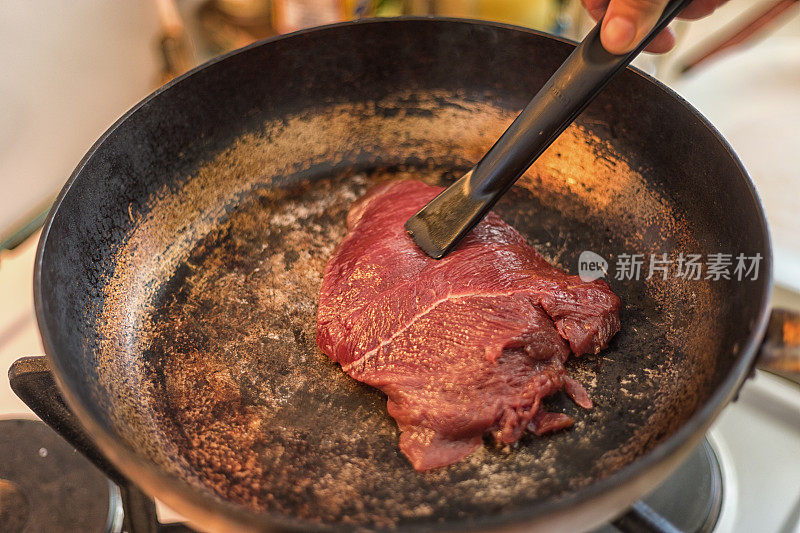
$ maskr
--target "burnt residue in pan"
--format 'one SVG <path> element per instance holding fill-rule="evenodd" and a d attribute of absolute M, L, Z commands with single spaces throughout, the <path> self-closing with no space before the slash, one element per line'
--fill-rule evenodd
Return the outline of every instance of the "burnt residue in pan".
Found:
<path fill-rule="evenodd" d="M 558 497 L 617 470 L 668 436 L 704 397 L 709 366 L 705 358 L 715 350 L 702 321 L 714 316 L 711 288 L 705 282 L 673 282 L 668 288 L 657 279 L 609 283 L 624 302 L 622 329 L 606 352 L 569 362 L 570 372 L 585 385 L 597 407 L 582 411 L 560 394 L 548 400 L 548 410 L 565 412 L 577 420 L 573 428 L 547 437 L 526 436 L 514 449 L 498 449 L 489 445 L 457 464 L 423 473 L 414 471 L 397 449 L 397 427 L 386 412 L 384 395 L 348 377 L 316 347 L 316 301 L 325 262 L 344 235 L 347 208 L 372 184 L 389 179 L 417 179 L 444 185 L 466 168 L 425 164 L 340 173 L 277 186 L 265 179 L 237 197 L 200 238 L 193 240 L 144 305 L 135 304 L 125 264 L 119 265 L 118 280 L 107 288 L 109 314 L 121 320 L 108 322 L 107 336 L 143 358 L 144 364 L 107 357 L 100 366 L 101 378 L 114 390 L 116 377 L 124 375 L 129 384 L 116 386 L 131 412 L 116 413 L 130 428 L 147 423 L 149 430 L 131 435 L 131 441 L 155 461 L 214 494 L 259 511 L 278 513 L 318 523 L 385 527 L 434 521 L 478 519 L 545 498 Z M 554 264 L 575 273 L 579 252 L 590 249 L 612 260 L 619 253 L 676 253 L 696 246 L 671 203 L 652 192 L 623 161 L 584 131 L 573 127 L 497 206 L 498 213 L 517 228 Z M 478 155 L 493 134 L 463 154 L 466 161 Z M 145 253 L 152 238 L 143 238 L 138 253 Z M 124 398 L 134 382 L 140 396 Z M 653 227 L 663 234 L 653 250 Z M 505 119 L 494 119 L 494 129 L 501 130 Z M 635 207 L 630 192 L 639 188 Z"/>
<path fill-rule="evenodd" d="M 383 172 L 324 180 L 280 194 L 280 203 L 269 190 L 254 191 L 253 196 L 198 245 L 163 291 L 149 355 L 163 414 L 181 435 L 176 444 L 188 466 L 215 493 L 259 510 L 270 510 L 329 523 L 346 522 L 386 525 L 434 516 L 444 518 L 487 515 L 502 510 L 509 502 L 557 495 L 582 485 L 612 468 L 601 452 L 634 435 L 656 413 L 652 400 L 664 384 L 655 378 L 665 355 L 681 360 L 684 356 L 668 339 L 668 325 L 634 334 L 638 322 L 657 320 L 658 310 L 651 306 L 647 314 L 628 308 L 624 316 L 628 331 L 615 340 L 609 352 L 572 363 L 573 371 L 588 387 L 598 407 L 591 411 L 580 410 L 560 395 L 551 400 L 549 408 L 566 412 L 579 421 L 572 430 L 548 437 L 527 436 L 516 449 L 485 448 L 459 464 L 422 475 L 414 471 L 397 449 L 396 423 L 386 414 L 384 395 L 349 378 L 316 348 L 316 300 L 325 262 L 344 235 L 344 217 L 351 202 L 377 181 L 408 177 L 438 184 L 452 173 L 435 171 Z M 519 228 L 527 231 L 546 210 L 541 204 L 520 214 L 512 206 L 534 201 L 519 190 L 503 206 Z M 534 241 L 552 259 L 557 244 Z M 546 225 L 535 230 L 543 239 L 549 229 Z M 574 227 L 577 233 L 591 232 L 592 227 Z"/>

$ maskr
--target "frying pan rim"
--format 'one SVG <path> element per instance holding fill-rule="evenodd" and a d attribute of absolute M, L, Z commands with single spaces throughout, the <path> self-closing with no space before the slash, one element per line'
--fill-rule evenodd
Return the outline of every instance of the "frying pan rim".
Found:
<path fill-rule="evenodd" d="M 42 275 L 49 234 L 60 207 L 91 158 L 97 153 L 108 138 L 131 116 L 154 99 L 195 74 L 231 57 L 279 40 L 290 39 L 313 32 L 322 32 L 366 24 L 394 24 L 408 22 L 469 24 L 478 27 L 491 27 L 525 33 L 575 46 L 576 42 L 539 31 L 509 24 L 451 17 L 404 16 L 393 18 L 365 19 L 320 26 L 262 40 L 214 58 L 196 67 L 157 89 L 126 112 L 105 131 L 82 158 L 61 190 L 48 215 L 38 242 L 34 266 L 34 307 L 46 357 L 62 396 L 102 451 L 127 478 L 168 504 L 179 503 L 176 507 L 190 508 L 206 514 L 209 510 L 220 514 L 228 520 L 256 527 L 271 526 L 320 530 L 329 530 L 337 526 L 315 524 L 271 512 L 256 513 L 240 505 L 214 497 L 177 476 L 163 470 L 106 429 L 90 415 L 89 403 L 76 387 L 70 385 L 62 360 L 68 360 L 65 356 L 59 357 L 48 323 L 42 284 Z M 772 279 L 772 248 L 768 224 L 762 203 L 748 172 L 727 141 L 705 117 L 677 93 L 651 76 L 635 68 L 627 67 L 631 72 L 641 77 L 655 90 L 663 93 L 665 97 L 674 99 L 707 129 L 733 160 L 746 184 L 747 190 L 759 215 L 765 256 L 764 289 L 755 323 L 744 346 L 725 377 L 703 404 L 670 436 L 643 455 L 612 474 L 557 499 L 544 499 L 527 506 L 474 520 L 467 524 L 450 521 L 432 525 L 437 528 L 496 526 L 536 520 L 550 513 L 562 512 L 574 506 L 587 503 L 610 490 L 633 482 L 645 475 L 653 468 L 681 451 L 695 435 L 709 427 L 714 419 L 741 387 L 751 369 L 766 328 L 770 307 Z"/>

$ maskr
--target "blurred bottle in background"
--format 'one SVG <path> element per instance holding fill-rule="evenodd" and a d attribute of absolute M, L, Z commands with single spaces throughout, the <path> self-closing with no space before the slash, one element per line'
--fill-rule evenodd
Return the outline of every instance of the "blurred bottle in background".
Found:
<path fill-rule="evenodd" d="M 566 0 L 272 0 L 272 19 L 275 30 L 280 33 L 298 30 L 306 27 L 371 16 L 432 15 L 472 18 L 516 24 L 546 31 L 558 31 L 561 13 L 567 2 Z"/>
<path fill-rule="evenodd" d="M 285 33 L 305 28 L 352 19 L 347 0 L 272 0 L 272 22 L 275 29 L 278 33 Z"/>
<path fill-rule="evenodd" d="M 320 25 L 368 17 L 391 17 L 405 15 L 432 15 L 486 20 L 523 26 L 576 39 L 581 37 L 586 17 L 579 0 L 206 0 L 198 2 L 194 0 L 177 1 L 180 6 L 199 5 L 196 10 L 205 47 L 199 51 L 199 59 L 205 59 L 226 51 L 241 47 L 258 39 Z M 165 2 L 174 2 L 177 0 L 155 0 Z"/>
<path fill-rule="evenodd" d="M 512 24 L 524 26 L 545 31 L 553 31 L 559 28 L 559 18 L 564 2 L 557 0 L 437 0 L 434 14 L 445 16 L 472 18 Z"/>

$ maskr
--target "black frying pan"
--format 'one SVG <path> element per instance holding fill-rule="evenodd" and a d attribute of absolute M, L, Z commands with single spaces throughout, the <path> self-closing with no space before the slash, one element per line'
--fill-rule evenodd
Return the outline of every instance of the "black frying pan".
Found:
<path fill-rule="evenodd" d="M 597 407 L 583 412 L 558 395 L 547 406 L 577 418 L 575 428 L 547 437 L 526 436 L 515 450 L 483 449 L 453 466 L 417 474 L 397 450 L 397 431 L 381 394 L 352 380 L 320 353 L 315 344 L 316 299 L 323 264 L 344 233 L 346 208 L 373 183 L 405 176 L 444 185 L 473 165 L 570 51 L 571 44 L 535 32 L 501 25 L 449 20 L 408 19 L 345 23 L 262 42 L 206 64 L 156 92 L 119 120 L 87 154 L 62 192 L 44 229 L 37 258 L 35 287 L 37 314 L 48 358 L 63 396 L 109 461 L 135 483 L 206 528 L 458 528 L 512 525 L 582 529 L 609 519 L 662 480 L 678 464 L 741 385 L 753 362 L 766 322 L 771 273 L 769 238 L 761 205 L 746 172 L 723 139 L 695 110 L 666 88 L 634 70 L 621 74 L 495 208 L 558 266 L 575 273 L 580 252 L 591 249 L 614 264 L 621 254 L 740 253 L 764 257 L 757 280 L 608 280 L 624 304 L 622 329 L 606 352 L 571 362 L 571 373 L 586 385 Z"/>

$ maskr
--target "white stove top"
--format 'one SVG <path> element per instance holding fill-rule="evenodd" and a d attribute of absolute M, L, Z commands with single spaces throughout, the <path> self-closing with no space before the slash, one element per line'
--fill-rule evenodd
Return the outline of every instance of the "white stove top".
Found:
<path fill-rule="evenodd" d="M 737 402 L 727 407 L 708 434 L 708 438 L 721 463 L 723 478 L 723 503 L 719 520 L 714 531 L 719 533 L 740 532 L 800 532 L 800 387 L 765 372 L 758 371 L 756 377 L 745 385 Z"/>
<path fill-rule="evenodd" d="M 723 472 L 723 501 L 721 514 L 715 531 L 719 533 L 800 533 L 800 387 L 761 371 L 743 387 L 738 401 L 727 407 L 709 433 L 708 438 L 719 458 Z M 0 308 L 0 368 L 7 369 L 18 357 L 43 353 L 33 311 L 32 276 L 36 238 L 32 238 L 13 252 L 0 254 L 0 293 L 3 297 L 3 304 Z M 35 416 L 11 391 L 5 370 L 0 375 L 0 417 Z M 776 305 L 800 310 L 800 295 L 778 290 L 775 295 Z M 180 516 L 159 504 L 159 515 L 164 522 L 180 520 Z"/>

